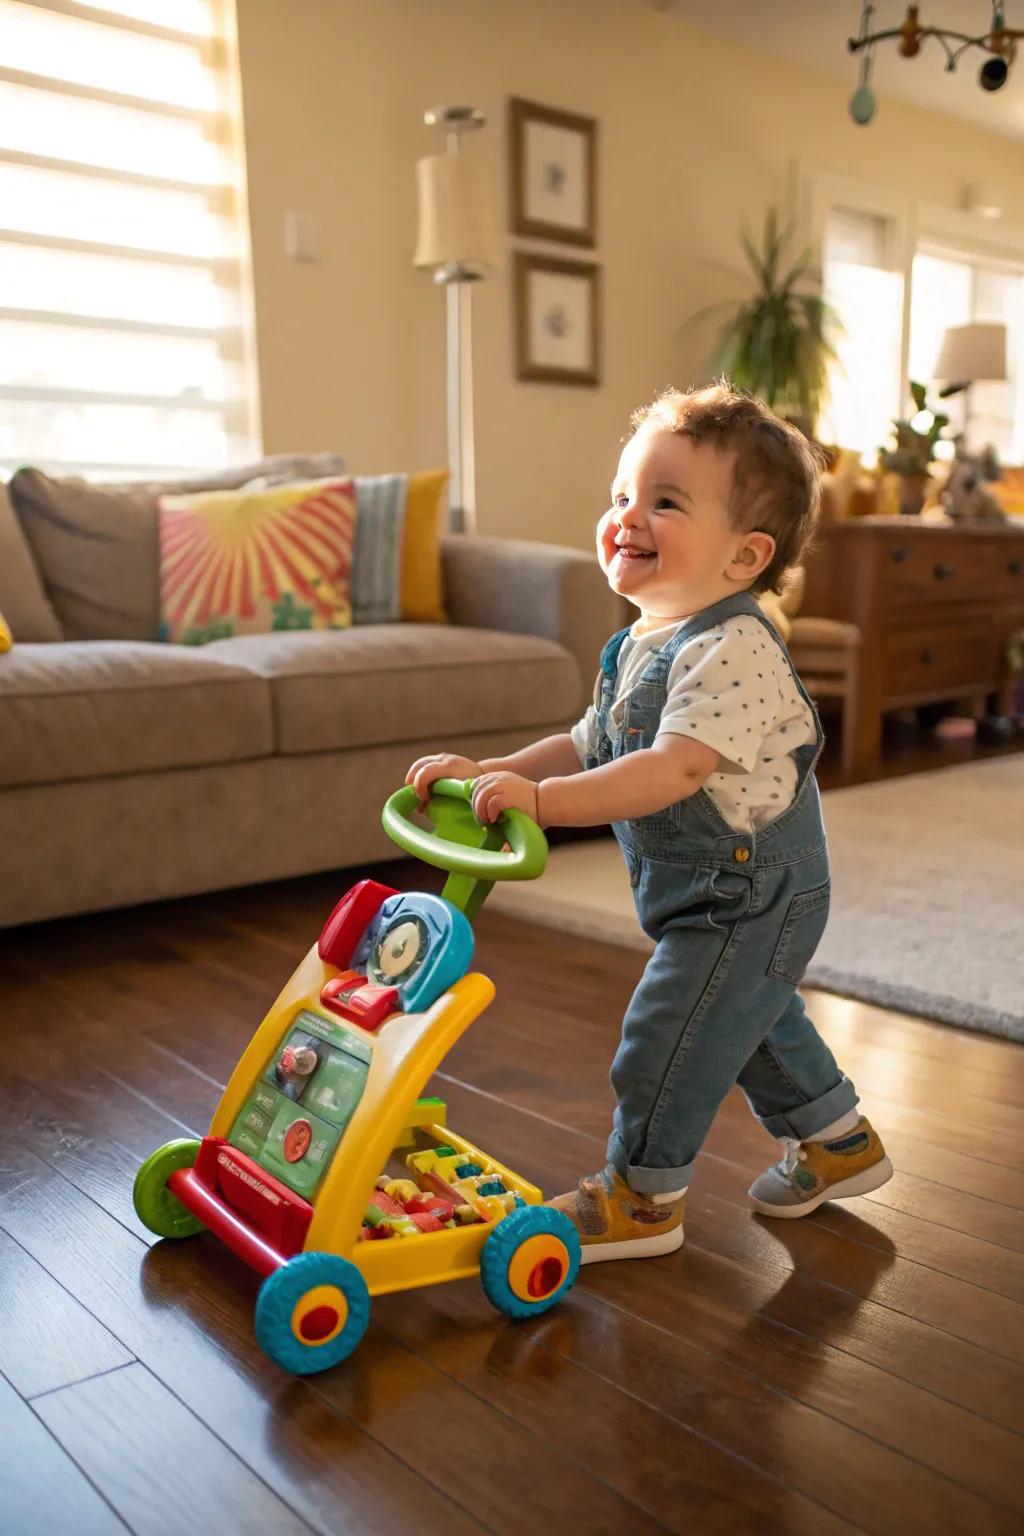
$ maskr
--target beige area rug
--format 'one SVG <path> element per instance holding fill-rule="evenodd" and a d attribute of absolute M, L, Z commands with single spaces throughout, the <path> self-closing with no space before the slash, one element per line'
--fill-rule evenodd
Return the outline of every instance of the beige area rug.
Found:
<path fill-rule="evenodd" d="M 830 792 L 822 797 L 832 862 L 833 893 L 829 927 L 805 978 L 805 984 L 924 1017 L 1014 1039 L 1024 1039 L 1024 753 Z M 488 905 L 535 923 L 642 950 L 652 947 L 636 921 L 629 884 L 617 845 L 606 837 L 553 849 L 545 876 L 531 884 L 495 886 Z"/>

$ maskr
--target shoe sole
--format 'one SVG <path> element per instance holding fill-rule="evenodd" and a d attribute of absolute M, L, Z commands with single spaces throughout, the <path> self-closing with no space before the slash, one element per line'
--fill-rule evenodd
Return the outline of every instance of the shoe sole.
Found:
<path fill-rule="evenodd" d="M 795 1219 L 811 1213 L 826 1201 L 853 1197 L 869 1193 L 879 1188 L 891 1179 L 894 1169 L 888 1156 L 884 1156 L 881 1161 L 848 1179 L 833 1185 L 812 1198 L 794 1205 L 773 1205 L 750 1195 L 752 1205 L 758 1213 L 778 1218 Z"/>
<path fill-rule="evenodd" d="M 660 1256 L 676 1251 L 683 1246 L 684 1236 L 682 1224 L 666 1233 L 648 1238 L 631 1239 L 605 1243 L 598 1241 L 582 1244 L 581 1264 L 622 1259 L 635 1259 Z"/>

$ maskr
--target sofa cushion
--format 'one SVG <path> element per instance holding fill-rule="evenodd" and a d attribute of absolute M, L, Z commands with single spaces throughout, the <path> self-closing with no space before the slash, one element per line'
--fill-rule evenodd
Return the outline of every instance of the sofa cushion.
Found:
<path fill-rule="evenodd" d="M 28 545 L 16 518 L 5 487 L 0 484 L 0 605 L 15 638 L 20 641 L 56 641 L 62 638 L 59 623 L 45 592 Z"/>
<path fill-rule="evenodd" d="M 250 487 L 159 498 L 161 610 L 161 637 L 172 642 L 194 645 L 242 634 L 348 628 L 352 619 L 350 592 L 355 502 L 352 478 L 297 482 L 254 490 Z"/>
<path fill-rule="evenodd" d="M 16 644 L 0 666 L 0 788 L 226 762 L 263 756 L 273 751 L 270 690 L 254 673 L 204 651 L 139 642 Z"/>
<path fill-rule="evenodd" d="M 280 455 L 229 470 L 175 482 L 142 482 L 102 486 L 79 479 L 54 479 L 33 468 L 20 469 L 9 484 L 11 500 L 66 639 L 156 639 L 159 631 L 159 567 L 157 501 L 160 494 L 183 494 L 238 487 L 256 478 L 266 485 L 292 479 L 313 479 L 343 472 L 344 461 L 334 454 L 310 456 Z"/>
<path fill-rule="evenodd" d="M 361 626 L 342 632 L 303 632 L 240 637 L 208 644 L 202 654 L 219 657 L 269 680 L 272 689 L 277 752 L 288 754 L 326 751 L 406 741 L 433 744 L 439 751 L 454 734 L 567 723 L 577 715 L 581 686 L 575 662 L 564 647 L 533 636 L 427 624 Z"/>

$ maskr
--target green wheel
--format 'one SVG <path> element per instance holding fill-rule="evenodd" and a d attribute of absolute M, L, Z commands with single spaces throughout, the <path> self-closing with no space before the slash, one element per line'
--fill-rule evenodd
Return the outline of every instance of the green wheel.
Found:
<path fill-rule="evenodd" d="M 143 1224 L 156 1235 L 163 1238 L 184 1238 L 203 1230 L 203 1224 L 167 1189 L 167 1180 L 174 1171 L 194 1165 L 201 1143 L 192 1139 L 177 1139 L 167 1143 L 154 1152 L 140 1167 L 134 1183 L 133 1196 L 135 1210 Z"/>

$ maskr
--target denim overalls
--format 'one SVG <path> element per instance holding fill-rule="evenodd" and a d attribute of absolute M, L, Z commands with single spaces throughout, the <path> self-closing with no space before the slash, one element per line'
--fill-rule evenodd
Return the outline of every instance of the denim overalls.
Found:
<path fill-rule="evenodd" d="M 612 826 L 628 866 L 640 923 L 657 945 L 627 1010 L 610 1078 L 618 1100 L 607 1156 L 634 1190 L 654 1195 L 687 1186 L 696 1157 L 726 1092 L 737 1082 L 772 1136 L 806 1139 L 854 1108 L 858 1095 L 807 1017 L 796 987 L 824 932 L 829 904 L 829 865 L 814 768 L 823 740 L 816 714 L 794 670 L 794 681 L 815 718 L 816 740 L 793 751 L 799 774 L 793 803 L 775 821 L 753 833 L 732 830 L 704 789 L 652 815 Z M 609 733 L 619 653 L 628 629 L 611 638 L 601 655 L 595 748 L 585 763 L 588 769 L 654 743 L 665 703 L 669 671 L 681 645 L 730 618 L 744 614 L 757 618 L 788 657 L 785 647 L 753 598 L 744 592 L 719 602 L 684 623 L 649 663 L 625 699 L 620 733 Z"/>

